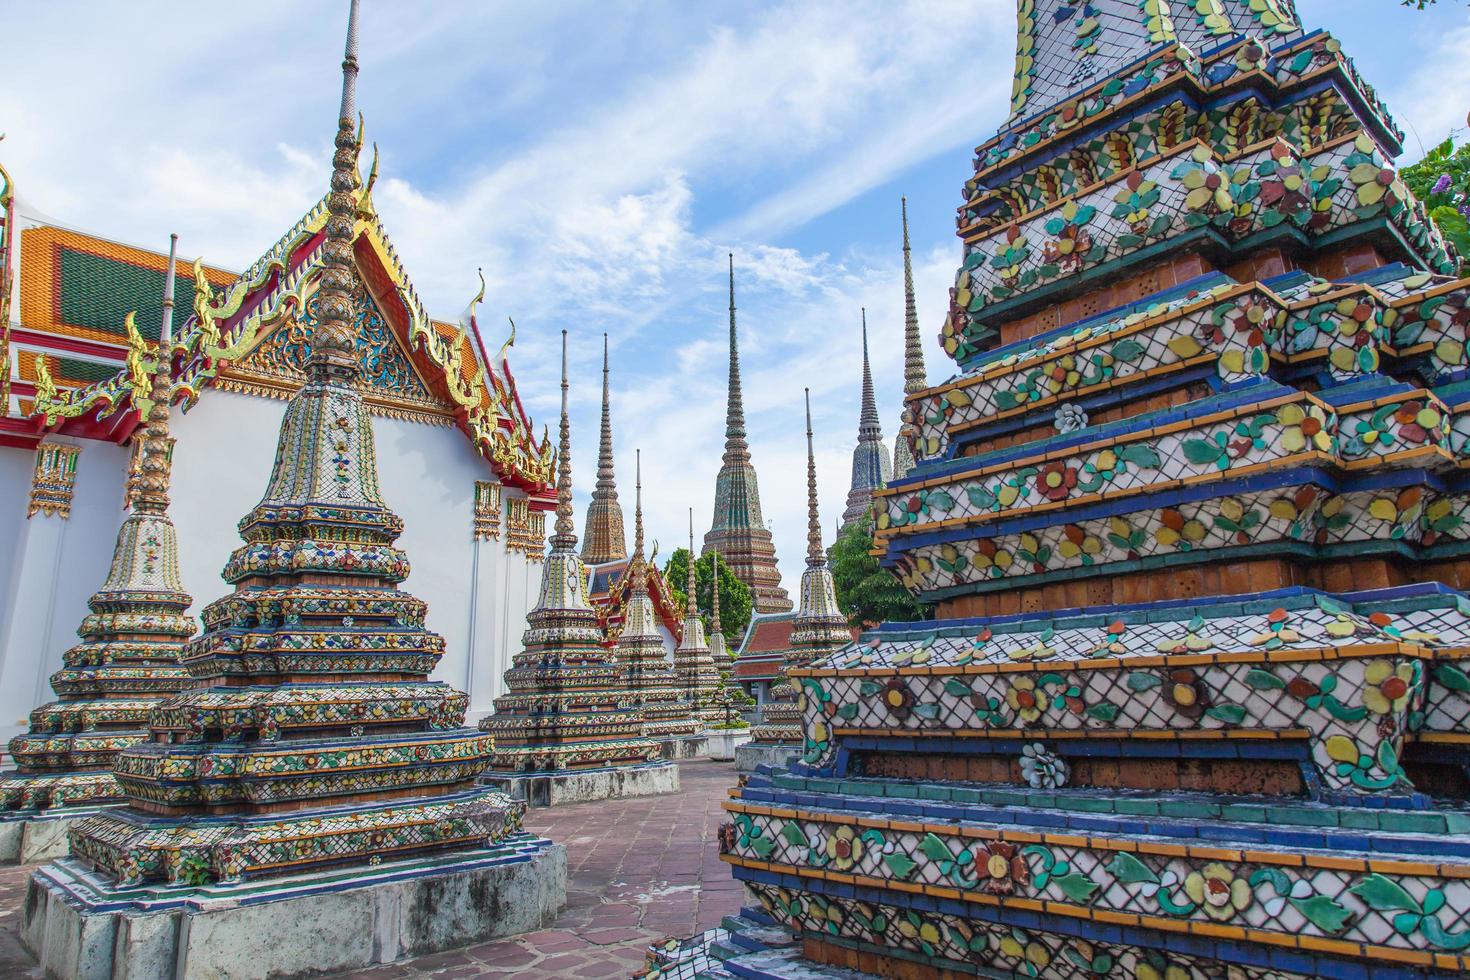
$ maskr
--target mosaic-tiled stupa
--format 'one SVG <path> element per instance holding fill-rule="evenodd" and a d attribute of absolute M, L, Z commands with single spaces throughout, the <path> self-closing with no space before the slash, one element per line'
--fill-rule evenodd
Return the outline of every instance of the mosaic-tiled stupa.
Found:
<path fill-rule="evenodd" d="M 716 481 L 712 526 L 704 539 L 704 551 L 717 551 L 741 581 L 750 588 L 755 612 L 782 612 L 792 609 L 791 601 L 781 583 L 771 532 L 764 523 L 756 473 L 747 439 L 739 361 L 734 284 L 733 256 L 729 257 L 729 356 L 725 447 Z"/>
<path fill-rule="evenodd" d="M 713 702 L 720 680 L 719 672 L 705 636 L 704 624 L 697 606 L 697 584 L 693 538 L 693 514 L 690 510 L 689 558 L 686 576 L 686 606 L 679 643 L 674 654 L 674 670 L 687 698 L 699 718 L 710 724 L 724 721 L 725 711 Z"/>
<path fill-rule="evenodd" d="M 397 588 L 410 572 L 407 556 L 394 545 L 404 526 L 380 493 L 373 429 L 362 398 L 351 315 L 359 275 L 354 259 L 359 141 L 354 132 L 358 8 L 351 9 L 317 301 L 319 314 L 303 386 L 287 403 L 265 496 L 238 524 L 243 540 L 221 573 L 234 590 L 203 609 L 203 633 L 188 643 L 182 660 L 194 684 L 152 710 L 149 741 L 119 752 L 113 773 L 128 803 L 81 819 L 70 828 L 70 858 L 35 872 L 26 902 L 21 934 L 51 976 L 122 975 L 147 963 L 161 975 L 297 976 L 304 943 L 315 971 L 356 967 L 541 926 L 565 900 L 565 857 L 560 848 L 520 831 L 525 804 L 474 782 L 493 754 L 493 737 L 464 725 L 467 695 L 429 679 L 445 641 L 425 626 L 426 602 Z M 356 925 L 321 943 L 333 913 Z M 248 927 L 234 915 L 241 906 L 251 908 Z M 227 970 L 207 965 L 234 958 Z"/>
<path fill-rule="evenodd" d="M 179 665 L 185 642 L 195 631 L 195 621 L 185 613 L 192 601 L 179 580 L 177 534 L 168 513 L 172 444 L 169 422 L 172 385 L 171 348 L 175 274 L 174 238 L 171 242 L 159 343 L 152 366 L 143 362 L 141 350 L 130 367 L 147 384 L 152 401 L 144 423 L 135 436 L 140 442 L 139 464 L 129 487 L 130 511 L 121 524 L 106 581 L 88 602 L 91 610 L 77 630 L 81 641 L 63 654 L 63 667 L 50 678 L 58 700 L 32 710 L 29 731 L 12 739 L 8 748 L 19 769 L 0 776 L 0 834 L 15 838 L 15 856 L 26 862 L 65 853 L 65 836 L 57 832 L 44 848 L 24 846 L 18 821 L 88 812 L 94 806 L 120 802 L 123 795 L 111 772 L 118 751 L 147 740 L 150 709 L 190 684 L 189 672 Z"/>
<path fill-rule="evenodd" d="M 694 714 L 694 706 L 667 656 L 649 593 L 649 565 L 644 556 L 644 534 L 641 501 L 641 452 L 636 458 L 635 518 L 634 549 L 627 573 L 630 583 L 622 630 L 616 646 L 616 657 L 620 673 L 620 682 L 644 714 L 644 735 L 660 744 L 665 758 L 685 758 L 704 754 L 703 720 Z"/>
<path fill-rule="evenodd" d="M 886 625 L 790 678 L 802 690 L 803 755 L 787 769 L 756 772 L 731 803 L 725 857 L 761 902 L 734 929 L 768 917 L 798 932 L 799 943 L 734 960 L 773 977 L 842 967 L 897 977 L 932 975 L 1227 978 L 1464 976 L 1470 969 L 1470 811 L 1464 749 L 1470 737 L 1470 565 L 1464 468 L 1470 424 L 1465 346 L 1470 280 L 1390 166 L 1402 136 L 1331 34 L 1303 29 L 1287 0 L 1171 2 L 1020 0 L 1013 115 L 979 151 L 958 218 L 964 253 L 942 339 L 959 373 L 910 397 L 917 466 L 878 495 L 877 547 L 914 594 L 937 605 L 936 622 Z"/>
<path fill-rule="evenodd" d="M 641 768 L 660 759 L 660 747 L 643 734 L 644 714 L 621 680 L 621 671 L 612 653 L 604 645 L 598 617 L 588 598 L 588 568 L 576 552 L 577 539 L 573 522 L 570 433 L 567 409 L 566 336 L 564 331 L 562 392 L 556 520 L 543 570 L 539 601 L 529 615 L 522 648 L 505 676 L 509 692 L 495 699 L 495 713 L 479 721 L 480 729 L 496 736 L 485 781 L 511 788 L 534 802 L 560 802 L 561 794 L 548 784 L 541 793 L 538 778 L 613 768 Z M 619 780 L 605 779 L 609 796 Z"/>
<path fill-rule="evenodd" d="M 596 484 L 589 503 L 586 520 L 586 540 L 583 545 L 582 560 L 586 565 L 595 565 L 626 558 L 627 550 L 623 514 L 618 498 L 616 485 L 611 422 L 608 349 L 608 338 L 604 333 L 603 373 L 599 451 Z"/>
<path fill-rule="evenodd" d="M 837 603 L 832 575 L 822 543 L 809 395 L 806 391 L 807 485 L 808 528 L 806 565 L 800 584 L 800 604 L 793 618 L 788 650 L 782 672 L 813 663 L 849 643 L 853 637 Z M 786 676 L 772 684 L 768 701 L 761 706 L 759 722 L 752 730 L 752 742 L 737 750 L 737 765 L 742 769 L 753 768 L 756 764 L 783 759 L 803 744 L 798 692 Z"/>

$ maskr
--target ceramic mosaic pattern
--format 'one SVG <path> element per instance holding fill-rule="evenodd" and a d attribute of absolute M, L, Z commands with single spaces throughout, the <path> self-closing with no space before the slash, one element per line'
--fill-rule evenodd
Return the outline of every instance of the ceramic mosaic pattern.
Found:
<path fill-rule="evenodd" d="M 1470 887 L 1459 864 L 1439 876 L 1435 862 L 1427 862 L 1427 873 L 1389 871 L 1401 862 L 1375 863 L 1360 871 L 1346 871 L 1316 863 L 1310 854 L 1304 868 L 1289 853 L 1253 852 L 1251 860 L 1230 859 L 1214 849 L 1198 848 L 1201 854 L 1169 855 L 1180 848 L 1101 837 L 1072 846 L 1073 836 L 971 830 L 960 835 L 937 823 L 933 830 L 897 831 L 882 828 L 882 818 L 838 823 L 818 818 L 767 816 L 754 807 L 735 811 L 735 857 L 812 874 L 824 871 L 887 883 L 900 882 L 995 897 L 1002 906 L 1014 899 L 1032 899 L 1144 917 L 1224 923 L 1280 935 L 1310 935 L 1401 949 L 1458 951 L 1470 946 L 1470 924 L 1454 912 L 1470 903 Z"/>
<path fill-rule="evenodd" d="M 953 433 L 987 421 L 1045 407 L 1095 391 L 1199 363 L 1213 363 L 1215 374 L 1225 381 L 1239 381 L 1264 374 L 1268 365 L 1268 338 L 1274 338 L 1285 319 L 1284 302 L 1262 286 L 1238 287 L 1224 284 L 1095 322 L 1090 322 L 983 362 L 972 372 L 936 390 L 919 395 L 911 404 L 919 429 L 914 448 L 922 460 L 946 454 Z"/>
<path fill-rule="evenodd" d="M 939 912 L 923 912 L 810 892 L 797 892 L 771 885 L 753 884 L 749 886 L 767 913 L 794 931 L 812 935 L 840 937 L 885 951 L 900 950 L 972 969 L 994 970 L 1000 975 L 1065 980 L 1091 980 L 1100 976 L 1149 980 L 1294 980 L 1305 975 L 1277 970 L 1227 966 L 1217 961 L 1137 947 L 1072 939 L 1034 929 L 1030 930 Z"/>

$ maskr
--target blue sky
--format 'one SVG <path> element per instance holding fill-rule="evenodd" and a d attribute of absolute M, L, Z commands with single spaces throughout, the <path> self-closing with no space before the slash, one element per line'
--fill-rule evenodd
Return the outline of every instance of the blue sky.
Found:
<path fill-rule="evenodd" d="M 894 436 L 901 389 L 902 288 L 897 200 L 907 193 L 930 381 L 943 381 L 950 367 L 933 340 L 959 253 L 952 222 L 973 147 L 993 133 L 1008 104 L 1014 32 L 1010 0 L 762 3 L 497 3 L 364 0 L 359 101 L 383 157 L 375 200 L 431 313 L 452 320 L 474 291 L 480 265 L 491 285 L 480 315 L 488 346 L 498 346 L 507 314 L 521 327 L 512 359 L 529 410 L 554 427 L 556 347 L 562 327 L 571 331 L 574 453 L 579 527 L 595 469 L 601 331 L 611 333 L 618 475 L 631 522 L 633 447 L 643 447 L 646 518 L 665 555 L 685 540 L 686 507 L 694 506 L 697 535 L 708 525 L 723 438 L 726 251 L 735 251 L 750 441 L 787 586 L 794 590 L 804 556 L 804 448 L 800 389 L 812 387 L 822 512 L 826 527 L 843 508 L 858 412 L 859 308 L 866 305 L 885 438 Z M 7 20 L 8 82 L 0 91 L 1 152 L 26 209 L 112 238 L 160 247 L 178 230 L 182 252 L 243 269 L 326 190 L 346 3 L 308 2 L 180 5 L 146 1 L 127 4 L 64 2 L 18 6 Z M 1334 31 L 1408 131 L 1406 161 L 1464 122 L 1470 103 L 1470 12 L 1457 1 L 1417 14 L 1390 0 L 1298 0 L 1305 22 Z"/>

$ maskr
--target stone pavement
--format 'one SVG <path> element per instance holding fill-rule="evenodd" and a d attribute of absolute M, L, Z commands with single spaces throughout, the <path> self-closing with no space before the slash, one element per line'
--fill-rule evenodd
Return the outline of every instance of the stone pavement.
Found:
<path fill-rule="evenodd" d="M 667 935 L 686 937 L 719 924 L 722 917 L 737 912 L 742 891 L 720 859 L 716 830 L 725 817 L 720 807 L 736 777 L 733 763 L 682 762 L 679 794 L 528 810 L 526 828 L 566 845 L 568 854 L 568 904 L 551 928 L 509 939 L 335 976 L 363 980 L 457 980 L 476 977 L 567 978 L 627 978 L 642 966 L 646 945 Z M 0 868 L 0 977 L 40 980 L 41 974 L 16 936 L 29 868 Z"/>

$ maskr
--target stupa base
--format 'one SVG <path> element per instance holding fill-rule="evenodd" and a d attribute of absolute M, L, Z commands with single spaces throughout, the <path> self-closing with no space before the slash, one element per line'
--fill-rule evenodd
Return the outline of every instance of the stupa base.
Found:
<path fill-rule="evenodd" d="M 665 760 L 687 760 L 707 757 L 709 750 L 707 732 L 702 731 L 693 735 L 677 736 L 658 739 L 656 741 Z"/>
<path fill-rule="evenodd" d="M 746 773 L 755 771 L 759 766 L 766 765 L 778 768 L 784 768 L 802 752 L 802 744 L 794 742 L 762 742 L 752 741 L 735 748 L 734 756 L 737 772 Z"/>
<path fill-rule="evenodd" d="M 0 864 L 10 865 L 39 863 L 64 857 L 69 853 L 68 828 L 78 819 L 116 808 L 121 804 L 0 813 Z"/>
<path fill-rule="evenodd" d="M 735 759 L 737 749 L 750 741 L 751 733 L 749 727 L 739 729 L 713 729 L 708 732 L 708 754 L 710 759 L 716 761 L 731 761 Z"/>
<path fill-rule="evenodd" d="M 22 917 L 21 938 L 48 976 L 61 979 L 126 976 L 130 980 L 200 976 L 245 980 L 298 977 L 371 966 L 542 928 L 551 922 L 567 898 L 565 847 L 529 834 L 518 834 L 481 850 L 241 882 L 231 885 L 118 887 L 71 858 L 41 868 L 32 875 Z"/>
<path fill-rule="evenodd" d="M 638 765 L 553 772 L 504 774 L 500 773 L 484 773 L 477 781 L 533 806 L 543 807 L 619 798 L 678 793 L 680 785 L 678 765 L 666 761 Z"/>

